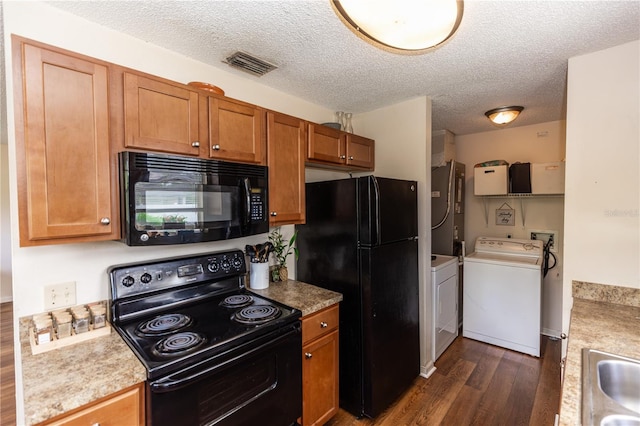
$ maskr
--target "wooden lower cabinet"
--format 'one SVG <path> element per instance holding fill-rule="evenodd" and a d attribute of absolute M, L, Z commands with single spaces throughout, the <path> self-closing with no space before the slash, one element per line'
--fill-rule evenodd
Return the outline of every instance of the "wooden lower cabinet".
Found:
<path fill-rule="evenodd" d="M 137 425 L 142 426 L 145 424 L 144 403 L 144 382 L 129 388 L 128 388 L 83 407 L 77 409 L 70 413 L 59 416 L 55 418 L 39 424 L 39 426 L 91 426 L 95 425 L 106 426 L 119 426 L 124 425 L 133 426 Z"/>
<path fill-rule="evenodd" d="M 338 327 L 339 319 L 338 306 L 337 304 L 313 314 L 302 318 L 302 330 L 303 348 L 302 352 L 303 406 L 302 422 L 303 426 L 324 424 L 338 412 L 339 404 L 339 331 Z"/>

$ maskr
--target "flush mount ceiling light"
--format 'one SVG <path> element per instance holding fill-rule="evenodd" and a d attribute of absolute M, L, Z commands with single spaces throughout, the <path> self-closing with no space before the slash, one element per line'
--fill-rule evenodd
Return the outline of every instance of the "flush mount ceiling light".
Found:
<path fill-rule="evenodd" d="M 463 1 L 449 0 L 398 0 L 394 1 L 382 0 L 331 0 L 334 10 L 344 23 L 359 36 L 378 47 L 397 53 L 421 53 L 442 43 L 453 35 L 461 21 L 463 13 Z"/>
<path fill-rule="evenodd" d="M 505 106 L 497 108 L 485 112 L 485 116 L 487 116 L 492 123 L 498 126 L 505 126 L 510 123 L 514 121 L 519 115 L 523 111 L 524 107 L 520 106 Z"/>

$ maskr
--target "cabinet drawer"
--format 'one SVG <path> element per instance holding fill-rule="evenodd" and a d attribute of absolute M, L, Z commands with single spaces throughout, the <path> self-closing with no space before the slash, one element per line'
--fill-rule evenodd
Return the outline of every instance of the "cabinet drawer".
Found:
<path fill-rule="evenodd" d="M 98 424 L 103 426 L 132 425 L 144 425 L 144 413 L 143 392 L 142 385 L 137 385 L 122 392 L 80 409 L 72 414 L 63 415 L 55 420 L 43 423 L 40 425 L 53 426 L 69 426 L 94 425 Z"/>
<path fill-rule="evenodd" d="M 302 333 L 303 345 L 322 335 L 338 328 L 339 322 L 339 305 L 337 304 L 306 317 L 302 319 Z"/>

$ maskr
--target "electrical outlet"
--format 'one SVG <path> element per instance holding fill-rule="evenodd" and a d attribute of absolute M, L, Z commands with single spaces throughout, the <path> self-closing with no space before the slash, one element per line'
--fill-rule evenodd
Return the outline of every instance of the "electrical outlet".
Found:
<path fill-rule="evenodd" d="M 530 230 L 531 240 L 542 240 L 545 244 L 549 244 L 551 252 L 557 252 L 557 231 L 543 230 Z"/>
<path fill-rule="evenodd" d="M 51 310 L 76 305 L 76 282 L 65 282 L 64 283 L 54 284 L 44 286 L 44 306 L 45 310 Z"/>

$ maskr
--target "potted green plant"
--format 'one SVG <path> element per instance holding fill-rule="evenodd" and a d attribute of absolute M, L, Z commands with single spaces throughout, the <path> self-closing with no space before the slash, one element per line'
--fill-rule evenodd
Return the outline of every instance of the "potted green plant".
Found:
<path fill-rule="evenodd" d="M 299 254 L 298 248 L 294 246 L 297 235 L 297 230 L 287 242 L 281 232 L 280 227 L 276 227 L 269 235 L 268 238 L 273 246 L 273 251 L 276 262 L 271 271 L 271 277 L 272 281 L 286 281 L 288 278 L 288 272 L 286 262 L 288 256 L 293 253 L 297 261 Z"/>

